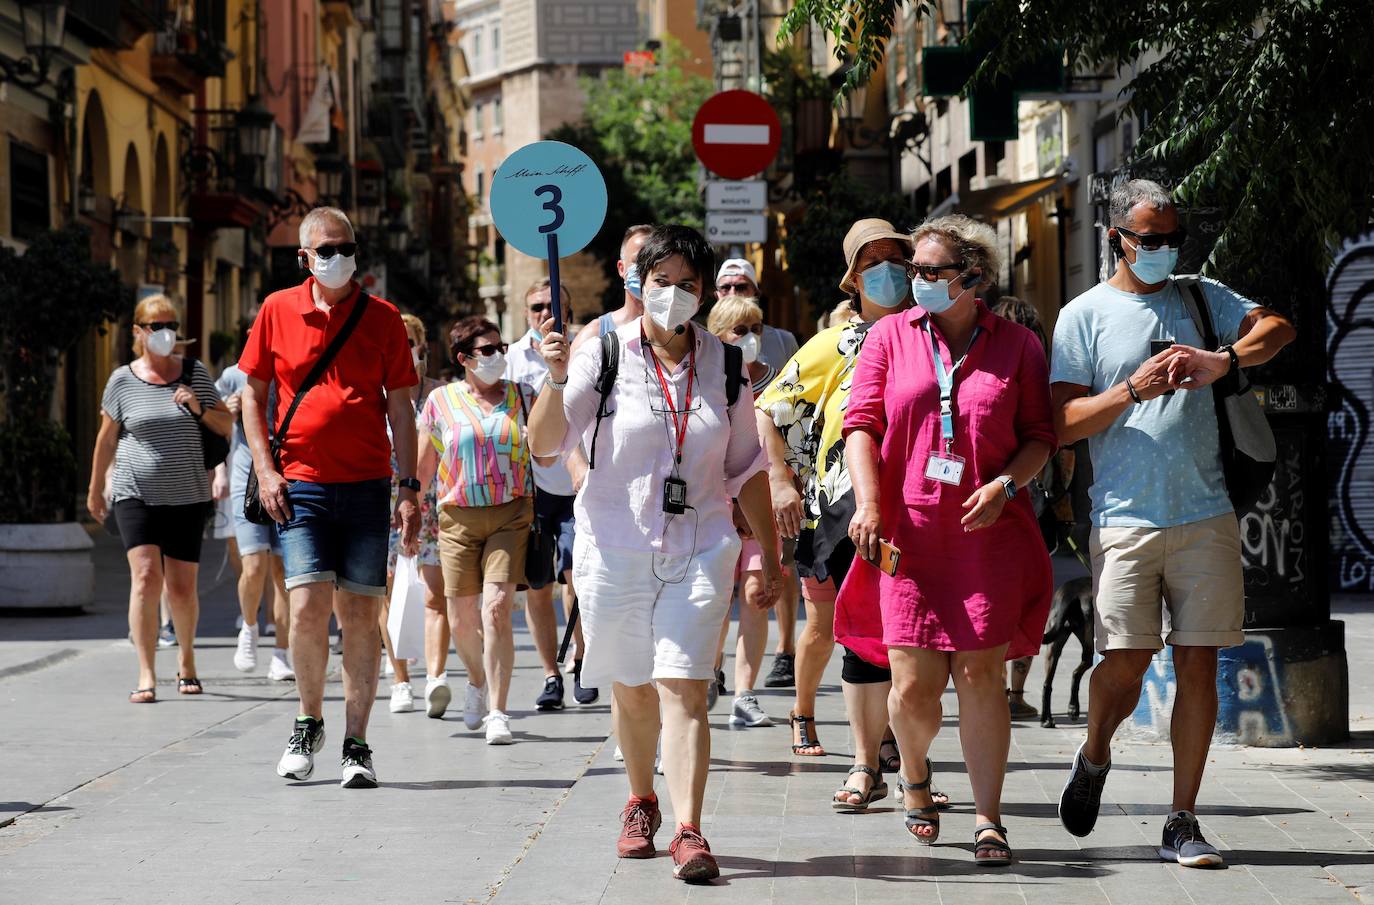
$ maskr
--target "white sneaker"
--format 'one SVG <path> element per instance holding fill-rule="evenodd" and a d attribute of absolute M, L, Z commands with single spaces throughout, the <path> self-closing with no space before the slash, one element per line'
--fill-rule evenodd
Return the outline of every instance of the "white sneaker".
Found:
<path fill-rule="evenodd" d="M 379 668 L 379 678 L 390 678 L 395 676 L 394 667 L 389 657 L 384 652 L 381 656 L 381 662 Z"/>
<path fill-rule="evenodd" d="M 486 731 L 486 745 L 511 745 L 514 740 L 509 727 L 510 716 L 503 712 L 498 710 L 493 710 L 485 717 Z"/>
<path fill-rule="evenodd" d="M 476 731 L 482 724 L 486 700 L 484 688 L 472 685 L 469 681 L 466 686 L 464 710 L 464 722 L 468 729 Z"/>
<path fill-rule="evenodd" d="M 427 717 L 434 719 L 442 719 L 452 699 L 452 691 L 446 680 L 428 680 L 425 695 Z"/>
<path fill-rule="evenodd" d="M 390 702 L 390 712 L 395 713 L 412 712 L 415 708 L 415 703 L 411 685 L 407 682 L 393 684 Z"/>
<path fill-rule="evenodd" d="M 233 659 L 234 666 L 241 672 L 252 672 L 256 670 L 258 662 L 257 653 L 257 648 L 259 632 L 256 625 L 244 625 L 239 631 L 236 650 Z"/>
<path fill-rule="evenodd" d="M 314 755 L 322 746 L 325 740 L 323 722 L 309 717 L 298 717 L 293 724 L 293 733 L 277 766 L 277 774 L 282 777 L 302 781 L 308 779 L 313 772 L 314 762 Z"/>
<path fill-rule="evenodd" d="M 291 681 L 295 679 L 295 674 L 290 662 L 289 651 L 281 649 L 275 649 L 267 674 L 270 681 L 279 682 Z"/>
<path fill-rule="evenodd" d="M 613 760 L 617 762 L 623 762 L 624 758 L 622 749 L 618 744 L 614 750 L 613 756 Z"/>

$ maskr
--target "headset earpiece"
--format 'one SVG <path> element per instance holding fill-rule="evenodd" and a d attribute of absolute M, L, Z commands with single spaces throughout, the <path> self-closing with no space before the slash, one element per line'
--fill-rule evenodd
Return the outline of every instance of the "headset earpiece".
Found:
<path fill-rule="evenodd" d="M 301 269 L 306 270 L 310 270 L 308 253 L 301 249 L 298 253 L 298 262 Z"/>

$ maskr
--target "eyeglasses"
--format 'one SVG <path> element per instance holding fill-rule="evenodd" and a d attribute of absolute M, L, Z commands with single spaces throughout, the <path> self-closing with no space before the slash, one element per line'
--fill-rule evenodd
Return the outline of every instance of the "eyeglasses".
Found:
<path fill-rule="evenodd" d="M 1118 226 L 1118 232 L 1131 237 L 1139 247 L 1152 251 L 1167 245 L 1171 248 L 1180 248 L 1187 238 L 1187 229 L 1181 225 L 1173 232 L 1160 234 L 1154 233 L 1140 233 Z"/>
<path fill-rule="evenodd" d="M 508 344 L 503 342 L 498 344 L 488 344 L 480 346 L 475 346 L 469 354 L 472 355 L 479 355 L 483 357 L 490 357 L 495 354 L 504 354 L 508 348 Z"/>
<path fill-rule="evenodd" d="M 528 306 L 528 310 L 532 313 L 537 314 L 541 314 L 552 310 L 552 305 L 549 303 L 536 303 Z"/>
<path fill-rule="evenodd" d="M 961 272 L 965 267 L 961 261 L 943 264 L 910 264 L 907 268 L 909 275 L 918 276 L 928 281 L 940 280 L 942 272 L 951 271 Z"/>
<path fill-rule="evenodd" d="M 175 331 L 179 330 L 180 325 L 178 321 L 155 321 L 138 325 L 145 329 L 154 332 L 164 329 L 169 329 Z"/>
<path fill-rule="evenodd" d="M 761 335 L 763 327 L 762 323 L 756 323 L 752 325 L 738 324 L 733 327 L 731 331 L 735 336 L 742 337 L 749 333 L 753 333 L 757 335 Z"/>
<path fill-rule="evenodd" d="M 717 285 L 717 289 L 723 297 L 731 294 L 754 296 L 754 285 L 746 281 L 736 283 L 725 283 Z"/>
<path fill-rule="evenodd" d="M 358 246 L 356 242 L 347 242 L 345 243 L 321 245 L 312 249 L 319 257 L 326 260 L 332 258 L 336 253 L 341 254 L 346 257 L 351 257 L 355 255 Z"/>

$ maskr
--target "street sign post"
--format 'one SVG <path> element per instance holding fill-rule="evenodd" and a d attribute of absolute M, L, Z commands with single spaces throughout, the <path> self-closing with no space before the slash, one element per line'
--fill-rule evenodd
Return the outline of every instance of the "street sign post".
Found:
<path fill-rule="evenodd" d="M 778 116 L 766 99 L 755 93 L 741 90 L 733 90 L 715 94 L 699 108 L 693 122 L 692 139 L 696 155 L 707 170 L 726 179 L 740 180 L 759 174 L 771 164 L 779 150 L 781 130 Z"/>
<path fill-rule="evenodd" d="M 709 211 L 723 211 L 756 212 L 764 210 L 767 206 L 767 183 L 761 179 L 749 181 L 711 181 L 706 184 L 706 206 Z"/>
<path fill-rule="evenodd" d="M 503 238 L 523 254 L 548 260 L 555 331 L 563 333 L 563 316 L 559 262 L 560 257 L 576 253 L 586 246 L 600 230 L 607 210 L 607 190 L 601 172 L 584 152 L 563 142 L 543 141 L 526 145 L 509 155 L 494 172 L 489 202 L 494 222 Z"/>
<path fill-rule="evenodd" d="M 707 240 L 714 244 L 745 243 L 761 243 L 767 240 L 767 218 L 761 213 L 736 213 L 709 211 L 707 217 Z"/>

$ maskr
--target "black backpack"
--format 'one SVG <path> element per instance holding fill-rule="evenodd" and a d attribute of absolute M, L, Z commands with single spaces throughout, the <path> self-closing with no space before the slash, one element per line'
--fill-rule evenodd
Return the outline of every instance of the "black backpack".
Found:
<path fill-rule="evenodd" d="M 601 336 L 601 364 L 595 384 L 599 399 L 592 441 L 588 456 L 589 468 L 595 469 L 596 444 L 600 423 L 609 413 L 606 408 L 608 400 L 617 379 L 620 354 L 620 344 L 616 332 L 609 332 Z M 737 401 L 744 381 L 742 351 L 736 346 L 725 342 L 724 346 L 724 368 L 726 383 L 727 408 L 732 408 Z"/>

